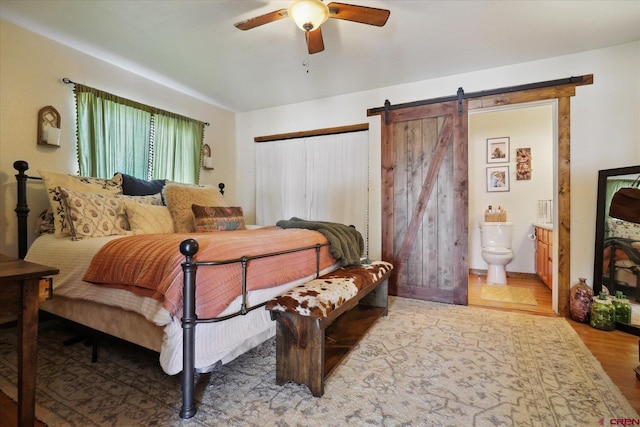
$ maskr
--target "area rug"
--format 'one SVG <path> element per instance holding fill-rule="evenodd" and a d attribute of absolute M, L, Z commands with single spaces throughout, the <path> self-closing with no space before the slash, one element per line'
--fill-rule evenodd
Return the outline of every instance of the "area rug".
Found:
<path fill-rule="evenodd" d="M 289 383 L 283 386 L 275 385 L 275 343 L 273 338 L 212 373 L 199 375 L 196 390 L 198 411 L 191 420 L 180 420 L 180 376 L 169 377 L 160 370 L 156 354 L 116 340 L 102 342 L 98 363 L 91 364 L 91 349 L 81 344 L 65 347 L 61 342 L 74 334 L 56 321 L 43 322 L 39 336 L 38 367 L 37 416 L 50 426 L 454 426 L 597 426 L 600 419 L 625 418 L 637 419 L 638 415 L 619 391 L 565 319 L 458 306 L 391 297 L 388 317 L 381 318 L 326 382 L 323 398 L 314 398 L 306 387 Z M 0 330 L 0 389 L 15 398 L 16 376 L 15 328 Z"/>
<path fill-rule="evenodd" d="M 488 284 L 483 284 L 481 291 L 481 299 L 495 301 L 537 306 L 537 302 L 533 294 L 530 289 L 525 288 L 511 287 L 506 285 Z"/>

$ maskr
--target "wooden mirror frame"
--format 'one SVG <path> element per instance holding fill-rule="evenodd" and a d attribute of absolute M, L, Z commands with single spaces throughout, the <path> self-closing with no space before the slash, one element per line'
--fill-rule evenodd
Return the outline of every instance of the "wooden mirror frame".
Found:
<path fill-rule="evenodd" d="M 602 288 L 603 276 L 603 256 L 604 248 L 605 216 L 606 185 L 608 178 L 615 176 L 640 174 L 640 165 L 626 167 L 602 170 L 598 171 L 598 183 L 595 242 L 594 255 L 594 263 L 593 286 L 594 295 L 598 295 Z M 620 323 L 616 321 L 616 329 L 635 335 L 640 336 L 640 325 Z"/>

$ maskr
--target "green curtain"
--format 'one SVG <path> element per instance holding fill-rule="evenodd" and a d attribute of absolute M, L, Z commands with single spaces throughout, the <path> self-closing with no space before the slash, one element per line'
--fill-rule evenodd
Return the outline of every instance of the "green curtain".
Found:
<path fill-rule="evenodd" d="M 112 177 L 115 172 L 122 172 L 133 176 L 146 177 L 148 165 L 151 122 L 151 112 L 141 109 L 133 102 L 129 102 L 113 95 L 81 85 L 76 84 L 78 151 L 79 170 L 81 175 L 108 178 Z"/>
<path fill-rule="evenodd" d="M 122 172 L 142 179 L 156 178 L 188 183 L 198 183 L 205 123 L 152 107 L 76 83 L 74 89 L 76 97 L 77 125 L 77 150 L 80 175 L 109 178 L 116 172 Z"/>
<path fill-rule="evenodd" d="M 163 113 L 155 116 L 155 127 L 152 162 L 152 179 L 167 179 L 187 183 L 199 183 L 204 123 L 180 116 Z"/>

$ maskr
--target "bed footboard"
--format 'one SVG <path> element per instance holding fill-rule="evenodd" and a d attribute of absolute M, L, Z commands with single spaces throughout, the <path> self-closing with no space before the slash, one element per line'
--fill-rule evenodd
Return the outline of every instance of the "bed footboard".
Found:
<path fill-rule="evenodd" d="M 321 248 L 330 244 L 327 243 L 253 256 L 247 256 L 235 259 L 220 261 L 197 261 L 193 259 L 199 248 L 198 242 L 194 239 L 186 239 L 180 243 L 180 252 L 185 256 L 185 260 L 182 264 L 183 274 L 183 316 L 182 320 L 183 338 L 182 405 L 180 412 L 180 418 L 191 418 L 197 413 L 194 396 L 195 382 L 195 328 L 198 323 L 207 323 L 223 321 L 237 316 L 244 315 L 258 308 L 264 307 L 268 301 L 249 307 L 246 279 L 246 271 L 248 262 L 252 259 L 263 258 L 301 251 L 315 251 L 316 263 L 315 277 L 320 277 L 320 260 Z M 196 273 L 199 266 L 204 267 L 231 263 L 240 263 L 242 267 L 241 292 L 242 300 L 240 310 L 231 314 L 214 318 L 199 319 L 196 314 Z"/>
<path fill-rule="evenodd" d="M 185 261 L 182 266 L 184 276 L 183 291 L 183 316 L 182 320 L 183 336 L 183 368 L 182 389 L 183 393 L 182 402 L 182 407 L 180 413 L 180 418 L 190 418 L 194 416 L 197 410 L 195 406 L 194 392 L 195 370 L 195 328 L 197 319 L 195 311 L 195 284 L 197 265 L 192 259 L 199 249 L 197 241 L 193 239 L 187 239 L 181 243 L 180 248 L 181 253 L 185 256 Z"/>

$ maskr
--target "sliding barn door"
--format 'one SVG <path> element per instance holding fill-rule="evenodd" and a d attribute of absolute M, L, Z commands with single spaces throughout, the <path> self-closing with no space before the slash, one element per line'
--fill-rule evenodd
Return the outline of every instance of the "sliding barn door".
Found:
<path fill-rule="evenodd" d="M 467 175 L 467 116 L 466 101 L 462 101 L 463 109 L 459 114 L 457 102 L 449 102 L 388 111 L 383 127 L 382 146 L 382 216 L 382 250 L 384 259 L 393 261 L 395 267 L 390 283 L 390 293 L 395 295 L 463 305 L 467 305 L 468 258 L 467 229 L 468 218 Z"/>

